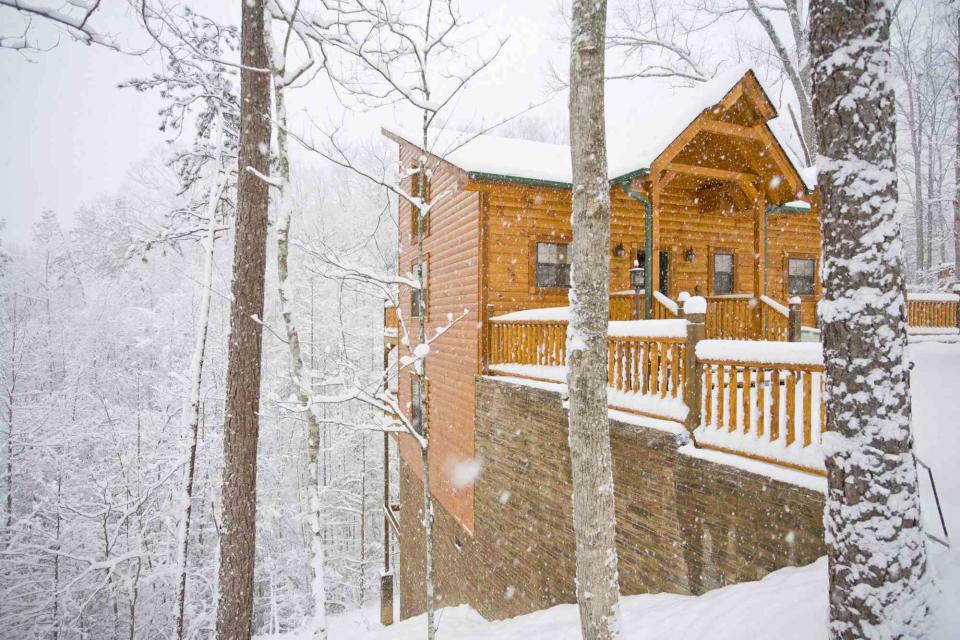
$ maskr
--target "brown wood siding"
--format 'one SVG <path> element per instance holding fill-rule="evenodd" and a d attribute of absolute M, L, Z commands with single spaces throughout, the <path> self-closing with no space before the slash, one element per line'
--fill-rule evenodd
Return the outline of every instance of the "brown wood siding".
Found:
<path fill-rule="evenodd" d="M 431 486 L 433 494 L 443 507 L 469 531 L 473 531 L 473 488 L 455 489 L 449 482 L 451 465 L 474 456 L 474 377 L 478 370 L 479 310 L 479 194 L 463 190 L 465 176 L 458 170 L 445 164 L 435 171 L 431 187 L 431 196 L 436 199 L 446 192 L 451 193 L 432 208 L 424 245 L 428 258 L 427 334 L 433 336 L 437 328 L 447 325 L 448 314 L 458 317 L 466 308 L 468 315 L 433 343 L 427 364 Z M 416 245 L 411 239 L 413 213 L 410 204 L 400 202 L 398 214 L 399 238 L 399 271 L 406 274 L 416 262 Z M 400 436 L 400 455 L 411 468 L 421 472 L 419 447 L 408 437 Z M 406 407 L 410 401 L 410 379 L 412 371 L 405 370 L 400 375 L 398 393 L 401 406 Z M 410 292 L 402 289 L 400 296 L 400 308 L 406 321 L 410 323 Z M 416 158 L 414 148 L 404 144 L 401 148 L 401 162 L 410 163 Z M 416 338 L 415 324 L 407 324 L 415 344 Z M 418 504 L 404 507 L 418 510 Z"/>
<path fill-rule="evenodd" d="M 540 289 L 535 286 L 535 249 L 537 241 L 570 242 L 570 191 L 489 183 L 481 187 L 487 199 L 488 224 L 486 300 L 494 305 L 494 313 L 500 314 L 523 309 L 566 305 L 568 291 L 564 289 Z M 711 296 L 709 259 L 714 248 L 735 252 L 735 293 L 753 293 L 753 211 L 741 211 L 734 214 L 703 211 L 690 191 L 668 187 L 661 192 L 659 209 L 660 245 L 655 250 L 669 252 L 669 285 L 667 295 L 675 300 L 680 291 Z M 770 217 L 768 229 L 768 254 L 767 294 L 774 299 L 786 304 L 785 266 L 787 254 L 819 256 L 819 216 L 813 212 L 802 215 L 777 214 Z M 611 190 L 613 212 L 611 226 L 611 291 L 629 290 L 629 269 L 637 250 L 642 250 L 644 241 L 643 208 L 641 203 L 626 196 L 619 186 Z M 804 325 L 814 325 L 815 300 L 804 299 Z M 619 259 L 613 255 L 613 249 L 622 242 L 627 256 Z M 693 248 L 693 260 L 688 263 L 683 256 Z"/>

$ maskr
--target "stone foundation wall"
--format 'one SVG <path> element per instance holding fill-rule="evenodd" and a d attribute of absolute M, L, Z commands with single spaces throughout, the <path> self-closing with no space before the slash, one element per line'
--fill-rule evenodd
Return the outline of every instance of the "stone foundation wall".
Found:
<path fill-rule="evenodd" d="M 620 577 L 622 594 L 669 592 L 693 595 L 732 583 L 757 579 L 778 568 L 809 563 L 825 553 L 822 528 L 823 494 L 811 490 L 677 452 L 682 437 L 666 431 L 611 421 Z M 435 507 L 435 569 L 439 607 L 468 603 L 489 619 L 507 618 L 575 599 L 570 461 L 567 443 L 567 418 L 558 393 L 483 377 L 476 380 L 476 452 L 483 460 L 483 472 L 475 487 L 475 532 L 473 537 L 439 506 Z M 415 473 L 400 463 L 401 527 L 400 574 L 401 618 L 422 613 L 425 604 L 423 582 L 422 485 Z"/>

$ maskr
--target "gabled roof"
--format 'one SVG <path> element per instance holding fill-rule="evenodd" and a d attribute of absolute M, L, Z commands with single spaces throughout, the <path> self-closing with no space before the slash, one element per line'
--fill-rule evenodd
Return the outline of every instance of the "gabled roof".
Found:
<path fill-rule="evenodd" d="M 611 182 L 617 182 L 647 173 L 658 156 L 703 112 L 717 105 L 749 75 L 756 79 L 750 67 L 740 66 L 692 88 L 669 88 L 645 95 L 625 122 L 607 122 L 608 171 Z M 431 142 L 428 151 L 466 172 L 472 179 L 520 181 L 548 186 L 569 187 L 572 180 L 570 146 L 503 137 L 491 134 L 473 135 L 444 129 Z M 815 174 L 802 166 L 792 152 L 789 136 L 781 125 L 768 128 L 807 187 L 812 190 L 815 185 Z M 398 141 L 403 140 L 419 148 L 418 137 L 396 127 L 384 127 L 384 133 Z M 777 114 L 765 91 L 763 97 L 771 115 Z"/>

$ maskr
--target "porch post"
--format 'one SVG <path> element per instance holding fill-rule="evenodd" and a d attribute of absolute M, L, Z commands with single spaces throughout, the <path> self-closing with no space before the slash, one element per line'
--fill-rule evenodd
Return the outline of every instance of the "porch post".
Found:
<path fill-rule="evenodd" d="M 802 338 L 801 300 L 798 296 L 789 299 L 788 334 L 788 341 L 793 342 L 799 342 Z"/>
<path fill-rule="evenodd" d="M 754 211 L 754 237 L 753 286 L 753 297 L 755 302 L 752 316 L 753 320 L 752 339 L 758 339 L 763 335 L 762 316 L 762 310 L 759 298 L 766 293 L 763 289 L 764 279 L 764 267 L 766 263 L 766 199 L 761 190 L 756 199 Z"/>
<path fill-rule="evenodd" d="M 706 301 L 703 297 L 696 296 L 688 298 L 683 304 L 682 312 L 687 321 L 687 337 L 684 358 L 684 368 L 686 373 L 684 388 L 684 401 L 688 408 L 688 412 L 685 424 L 687 430 L 691 433 L 700 426 L 700 414 L 703 394 L 702 383 L 702 366 L 698 365 L 696 354 L 696 347 L 699 341 L 705 338 L 705 325 Z"/>
<path fill-rule="evenodd" d="M 660 291 L 660 259 L 659 250 L 661 245 L 660 236 L 659 212 L 661 204 L 662 178 L 663 171 L 659 168 L 655 168 L 652 172 L 651 187 L 652 223 L 650 231 L 652 241 L 648 243 L 649 251 L 649 256 L 646 262 L 649 267 L 649 275 L 647 279 L 647 293 L 646 298 L 648 319 L 652 317 L 653 301 L 653 291 Z"/>

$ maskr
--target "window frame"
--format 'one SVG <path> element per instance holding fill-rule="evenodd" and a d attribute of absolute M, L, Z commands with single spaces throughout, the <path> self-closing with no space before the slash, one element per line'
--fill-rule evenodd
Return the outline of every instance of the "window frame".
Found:
<path fill-rule="evenodd" d="M 714 296 L 735 295 L 737 291 L 737 255 L 734 249 L 723 247 L 711 247 L 709 252 L 708 275 L 708 285 L 709 295 Z M 719 293 L 715 290 L 716 258 L 722 255 L 728 255 L 731 257 L 730 286 L 730 291 Z"/>
<path fill-rule="evenodd" d="M 409 235 L 411 240 L 417 239 L 417 229 L 420 222 L 418 209 L 409 200 L 406 204 L 410 207 L 409 223 L 410 221 Z M 419 189 L 419 180 L 420 174 L 419 172 L 409 176 L 409 195 L 413 197 L 417 197 Z M 429 213 L 422 221 L 424 228 L 424 238 L 430 235 L 430 220 L 432 216 Z M 432 184 L 433 180 L 428 178 L 426 181 L 426 201 L 430 203 L 432 195 Z"/>
<path fill-rule="evenodd" d="M 572 263 L 569 254 L 571 241 L 565 237 L 555 237 L 539 238 L 533 238 L 532 245 L 531 265 L 533 266 L 531 288 L 537 291 L 569 291 L 571 287 L 569 283 L 570 278 L 569 274 Z M 563 266 L 567 266 L 567 277 L 568 283 L 566 286 L 560 285 L 549 285 L 541 286 L 539 275 L 541 264 L 547 265 L 549 264 Z M 541 263 L 539 260 L 539 247 L 541 244 L 562 246 L 566 247 L 567 262 L 563 263 Z"/>
<path fill-rule="evenodd" d="M 816 256 L 811 254 L 793 253 L 784 254 L 783 271 L 783 291 L 787 299 L 794 297 L 807 298 L 816 298 L 819 294 L 819 281 L 818 274 L 819 262 Z M 812 280 L 812 293 L 790 293 L 790 261 L 807 261 L 811 262 L 813 267 Z"/>
<path fill-rule="evenodd" d="M 410 422 L 414 432 L 422 436 L 423 434 L 423 415 L 420 411 L 420 402 L 416 402 L 418 394 L 415 389 L 419 389 L 419 393 L 420 397 L 426 400 L 424 389 L 429 388 L 426 379 L 422 388 L 420 385 L 420 378 L 415 372 L 411 372 L 410 381 Z M 429 405 L 428 402 L 423 402 L 428 410 Z"/>
<path fill-rule="evenodd" d="M 410 288 L 410 317 L 417 319 L 421 318 L 421 313 L 414 313 L 415 302 L 420 295 L 421 302 L 420 306 L 421 308 L 422 316 L 425 320 L 429 320 L 430 314 L 429 310 L 430 276 L 431 271 L 430 266 L 430 256 L 427 254 L 423 265 L 426 272 L 424 280 L 425 287 L 425 291 L 418 291 Z M 418 263 L 415 259 L 410 267 L 410 271 L 415 277 Z"/>

